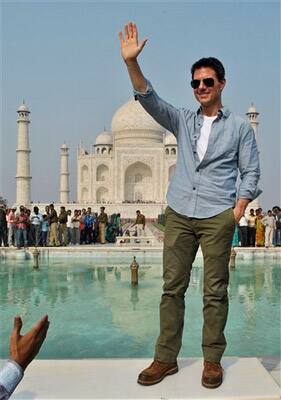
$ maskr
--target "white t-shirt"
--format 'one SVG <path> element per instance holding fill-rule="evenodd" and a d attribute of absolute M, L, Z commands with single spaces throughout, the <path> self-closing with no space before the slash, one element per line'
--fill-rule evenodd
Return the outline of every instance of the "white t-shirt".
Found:
<path fill-rule="evenodd" d="M 217 117 L 218 116 L 203 116 L 204 119 L 202 127 L 200 136 L 197 142 L 197 152 L 200 162 L 201 162 L 206 152 L 210 135 L 212 123 Z"/>
<path fill-rule="evenodd" d="M 73 223 L 71 222 L 72 218 L 72 216 L 68 214 L 67 217 L 67 228 L 73 228 Z"/>

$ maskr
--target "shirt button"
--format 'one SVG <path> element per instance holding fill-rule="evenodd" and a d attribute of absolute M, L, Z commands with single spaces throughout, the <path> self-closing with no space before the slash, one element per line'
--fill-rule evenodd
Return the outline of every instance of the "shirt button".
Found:
<path fill-rule="evenodd" d="M 193 186 L 193 190 L 196 190 L 195 186 L 194 188 Z"/>
<path fill-rule="evenodd" d="M 199 172 L 199 168 L 198 169 L 197 167 L 196 172 Z"/>

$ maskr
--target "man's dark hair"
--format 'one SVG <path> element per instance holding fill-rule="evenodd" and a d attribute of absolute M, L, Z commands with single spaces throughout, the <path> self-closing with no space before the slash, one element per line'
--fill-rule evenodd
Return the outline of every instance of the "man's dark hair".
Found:
<path fill-rule="evenodd" d="M 194 75 L 195 70 L 199 69 L 203 67 L 208 67 L 214 70 L 216 74 L 219 81 L 221 81 L 225 79 L 225 70 L 223 65 L 219 59 L 213 57 L 210 57 L 206 58 L 202 58 L 196 62 L 192 65 L 191 70 L 192 80 Z"/>

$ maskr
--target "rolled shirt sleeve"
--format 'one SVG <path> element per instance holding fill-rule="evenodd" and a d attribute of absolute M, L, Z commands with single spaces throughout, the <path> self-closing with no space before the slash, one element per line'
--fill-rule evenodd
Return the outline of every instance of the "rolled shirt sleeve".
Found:
<path fill-rule="evenodd" d="M 263 191 L 257 187 L 260 175 L 259 153 L 258 150 L 254 131 L 250 124 L 245 121 L 241 126 L 240 131 L 240 135 L 238 155 L 238 165 L 240 173 L 241 182 L 239 186 L 237 195 L 238 199 L 241 198 L 245 198 L 251 200 L 253 200 L 259 196 Z"/>
<path fill-rule="evenodd" d="M 15 362 L 11 360 L 10 359 L 0 371 L 0 400 L 5 400 L 9 398 L 21 380 L 23 376 L 23 370 L 20 365 L 19 365 Z"/>
<path fill-rule="evenodd" d="M 144 92 L 139 92 L 134 89 L 134 95 L 136 100 L 138 100 L 145 110 L 162 126 L 166 129 L 171 132 L 177 137 L 179 122 L 179 117 L 180 113 L 178 109 L 160 98 L 153 88 L 149 80 L 146 80 L 147 84 L 146 91 Z"/>

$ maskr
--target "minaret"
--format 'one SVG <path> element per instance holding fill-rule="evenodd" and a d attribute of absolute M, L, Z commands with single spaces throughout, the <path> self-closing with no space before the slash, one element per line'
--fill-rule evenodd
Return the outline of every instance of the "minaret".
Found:
<path fill-rule="evenodd" d="M 250 123 L 253 128 L 257 139 L 257 131 L 259 123 L 257 120 L 257 118 L 259 114 L 256 110 L 256 109 L 252 103 L 246 114 L 248 118 L 249 123 Z"/>
<path fill-rule="evenodd" d="M 252 102 L 251 105 L 246 114 L 246 115 L 248 118 L 248 120 L 252 127 L 255 133 L 256 140 L 258 141 L 257 133 L 258 131 L 258 127 L 259 123 L 257 119 L 259 114 L 253 104 Z M 256 209 L 260 207 L 259 201 L 257 197 L 255 200 L 254 200 L 248 205 L 246 213 L 252 208 L 255 210 Z"/>
<path fill-rule="evenodd" d="M 69 203 L 69 179 L 68 160 L 68 156 L 69 156 L 68 152 L 69 148 L 67 147 L 65 143 L 60 148 L 61 152 L 61 156 L 60 181 L 60 203 L 65 204 Z"/>
<path fill-rule="evenodd" d="M 30 153 L 31 151 L 29 147 L 29 133 L 28 126 L 30 122 L 29 117 L 30 112 L 24 101 L 17 111 L 18 115 L 17 121 L 18 125 L 18 143 L 16 152 L 17 156 L 16 177 L 16 203 L 19 205 L 23 205 L 28 206 L 31 202 L 31 186 L 30 163 Z"/>

